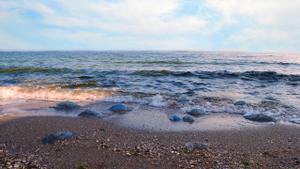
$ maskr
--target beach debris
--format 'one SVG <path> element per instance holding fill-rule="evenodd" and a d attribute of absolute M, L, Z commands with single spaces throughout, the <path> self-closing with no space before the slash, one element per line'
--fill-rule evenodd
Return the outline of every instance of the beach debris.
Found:
<path fill-rule="evenodd" d="M 73 102 L 67 101 L 63 102 L 61 102 L 57 104 L 54 108 L 54 109 L 59 110 L 66 110 L 68 111 L 78 109 L 81 107 L 79 105 Z"/>
<path fill-rule="evenodd" d="M 124 113 L 128 111 L 129 111 L 128 105 L 127 107 L 126 105 L 119 103 L 121 104 L 116 104 L 111 107 L 110 110 L 117 113 Z"/>
<path fill-rule="evenodd" d="M 276 122 L 276 119 L 272 117 L 265 114 L 259 113 L 247 113 L 242 116 L 246 119 L 253 121 L 262 122 Z"/>
<path fill-rule="evenodd" d="M 177 115 L 170 115 L 169 118 L 169 120 L 173 122 L 177 122 L 181 121 L 181 117 Z"/>
<path fill-rule="evenodd" d="M 189 115 L 185 115 L 183 118 L 183 120 L 184 122 L 193 123 L 194 121 L 193 117 Z"/>
<path fill-rule="evenodd" d="M 45 144 L 52 144 L 56 141 L 59 140 L 63 140 L 71 138 L 73 135 L 74 134 L 70 131 L 57 131 L 59 132 L 52 133 L 47 136 L 46 137 L 42 139 L 42 143 Z"/>
<path fill-rule="evenodd" d="M 193 152 L 195 150 L 203 150 L 208 148 L 208 143 L 192 142 L 187 142 L 185 145 L 185 150 L 188 152 Z"/>
<path fill-rule="evenodd" d="M 198 108 L 194 109 L 191 110 L 186 112 L 188 114 L 192 116 L 197 116 L 195 117 L 206 115 L 208 114 L 205 110 Z"/>
<path fill-rule="evenodd" d="M 233 104 L 237 106 L 242 106 L 246 105 L 246 102 L 244 101 L 238 101 Z"/>
<path fill-rule="evenodd" d="M 88 117 L 86 118 L 93 117 L 97 117 L 98 115 L 98 113 L 87 109 L 88 110 L 85 110 L 78 115 L 78 116 L 83 117 Z"/>

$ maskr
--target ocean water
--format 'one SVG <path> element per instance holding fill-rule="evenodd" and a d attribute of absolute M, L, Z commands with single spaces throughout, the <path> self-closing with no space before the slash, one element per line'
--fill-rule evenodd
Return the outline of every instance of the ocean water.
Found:
<path fill-rule="evenodd" d="M 51 51 L 29 52 L 12 52 L 0 52 L 0 102 L 4 103 L 8 100 L 45 100 L 54 101 L 67 100 L 87 102 L 125 102 L 156 107 L 177 109 L 183 111 L 195 108 L 201 108 L 210 113 L 226 113 L 235 114 L 256 113 L 266 113 L 281 121 L 300 122 L 300 55 L 294 54 L 260 53 L 225 52 L 201 52 L 179 51 Z M 235 105 L 236 101 L 245 101 L 246 105 Z"/>

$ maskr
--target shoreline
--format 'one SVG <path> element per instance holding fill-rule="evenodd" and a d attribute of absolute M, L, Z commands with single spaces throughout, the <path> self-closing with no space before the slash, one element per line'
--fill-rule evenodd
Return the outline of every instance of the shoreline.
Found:
<path fill-rule="evenodd" d="M 27 165 L 35 166 L 39 168 L 77 168 L 81 167 L 86 168 L 296 168 L 300 167 L 300 130 L 298 126 L 277 124 L 262 126 L 258 128 L 245 128 L 237 130 L 201 131 L 161 132 L 139 130 L 130 128 L 124 128 L 102 119 L 47 116 L 37 116 L 35 117 L 24 117 L 0 123 L 0 163 L 4 168 L 10 165 L 13 167 L 16 163 L 20 168 Z M 65 130 L 73 131 L 74 135 L 71 139 L 63 141 L 58 141 L 53 144 L 47 145 L 42 144 L 41 139 L 50 133 Z M 196 150 L 190 153 L 186 153 L 184 149 L 186 142 L 208 142 L 208 149 Z"/>

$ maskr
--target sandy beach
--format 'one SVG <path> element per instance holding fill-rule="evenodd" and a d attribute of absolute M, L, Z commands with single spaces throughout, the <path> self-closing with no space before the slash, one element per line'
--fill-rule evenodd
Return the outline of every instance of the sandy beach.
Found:
<path fill-rule="evenodd" d="M 81 168 L 196 168 L 300 168 L 300 136 L 299 127 L 291 125 L 276 124 L 257 128 L 245 128 L 236 130 L 196 131 L 170 132 L 153 132 L 120 127 L 109 122 L 96 118 L 54 117 L 24 117 L 0 123 L 0 168 Z M 58 141 L 53 144 L 43 145 L 41 139 L 52 132 L 71 130 L 74 134 L 72 138 L 64 141 Z M 186 142 L 202 142 L 208 143 L 208 148 L 198 149 L 188 153 L 185 148 Z"/>

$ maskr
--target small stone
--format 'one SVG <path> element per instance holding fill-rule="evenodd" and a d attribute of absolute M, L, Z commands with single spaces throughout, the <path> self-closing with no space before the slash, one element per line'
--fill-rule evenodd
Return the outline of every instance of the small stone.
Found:
<path fill-rule="evenodd" d="M 276 122 L 276 118 L 275 120 L 274 118 L 264 114 L 260 114 L 246 113 L 243 117 L 247 119 L 252 121 L 263 122 Z"/>
<path fill-rule="evenodd" d="M 88 117 L 86 118 L 93 117 L 97 117 L 98 115 L 98 113 L 90 110 L 86 110 L 82 112 L 77 116 L 84 117 Z"/>
<path fill-rule="evenodd" d="M 61 102 L 57 104 L 54 108 L 55 109 L 61 111 L 63 110 L 68 111 L 79 109 L 80 107 L 78 104 L 68 101 L 64 102 Z"/>
<path fill-rule="evenodd" d="M 128 111 L 129 111 L 129 109 L 126 105 L 122 104 L 115 104 L 117 105 L 113 105 L 110 109 L 112 111 L 118 113 L 124 113 Z"/>
<path fill-rule="evenodd" d="M 181 117 L 180 117 L 177 115 L 170 115 L 169 118 L 169 120 L 173 122 L 177 122 L 181 121 Z"/>
<path fill-rule="evenodd" d="M 185 144 L 185 148 L 188 152 L 192 152 L 197 149 L 197 150 L 206 149 L 208 148 L 208 144 L 206 143 L 191 142 L 189 142 Z"/>
<path fill-rule="evenodd" d="M 193 117 L 189 115 L 185 115 L 183 118 L 183 120 L 184 122 L 193 123 L 194 121 Z"/>
<path fill-rule="evenodd" d="M 191 115 L 192 116 L 197 116 L 195 117 L 206 115 L 208 114 L 205 110 L 197 108 L 198 109 L 193 109 L 187 112 L 187 114 Z"/>

